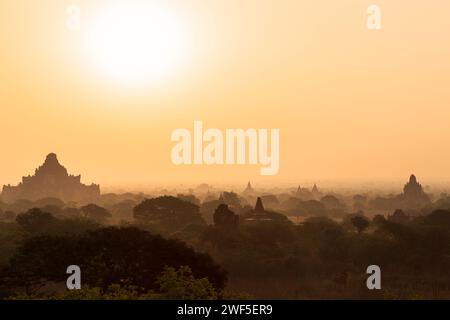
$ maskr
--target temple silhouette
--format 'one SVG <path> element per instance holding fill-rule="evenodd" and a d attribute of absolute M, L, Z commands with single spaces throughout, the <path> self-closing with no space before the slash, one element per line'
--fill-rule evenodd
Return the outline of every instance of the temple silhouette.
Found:
<path fill-rule="evenodd" d="M 403 194 L 403 199 L 408 205 L 417 206 L 421 206 L 430 203 L 430 199 L 428 195 L 424 191 L 422 186 L 417 180 L 416 176 L 412 173 L 408 182 L 404 185 Z"/>
<path fill-rule="evenodd" d="M 405 185 L 403 191 L 405 198 L 410 199 L 422 198 L 427 197 L 421 185 L 417 181 L 417 177 L 413 174 L 412 173 L 409 180 Z"/>
<path fill-rule="evenodd" d="M 255 191 L 252 186 L 250 182 L 251 181 L 249 181 L 246 188 L 245 189 L 242 193 L 245 195 L 254 195 L 255 193 Z"/>
<path fill-rule="evenodd" d="M 80 182 L 81 176 L 69 175 L 66 168 L 59 163 L 56 154 L 51 153 L 47 155 L 44 163 L 40 167 L 36 169 L 34 176 L 24 176 L 21 183 L 16 186 L 7 185 L 3 186 L 1 198 L 4 202 L 12 203 L 20 199 L 32 200 L 33 201 L 45 198 L 55 197 L 65 202 L 71 202 L 84 203 L 94 201 L 98 199 L 100 195 L 100 189 L 99 185 L 93 184 L 89 185 L 85 185 Z"/>

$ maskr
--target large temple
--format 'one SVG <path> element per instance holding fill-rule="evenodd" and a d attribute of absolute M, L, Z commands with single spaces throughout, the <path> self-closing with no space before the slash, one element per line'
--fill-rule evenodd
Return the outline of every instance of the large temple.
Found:
<path fill-rule="evenodd" d="M 416 176 L 412 173 L 409 180 L 405 185 L 403 191 L 403 199 L 408 205 L 413 206 L 419 206 L 427 204 L 430 202 L 429 196 L 425 193 L 421 184 L 417 182 Z"/>
<path fill-rule="evenodd" d="M 58 161 L 56 154 L 52 153 L 47 155 L 44 163 L 36 170 L 33 176 L 26 176 L 22 178 L 22 182 L 18 186 L 4 185 L 1 198 L 5 202 L 12 203 L 20 199 L 25 199 L 34 201 L 45 198 L 53 197 L 58 198 L 65 202 L 71 202 L 82 203 L 91 202 L 97 200 L 100 195 L 100 186 L 95 184 L 85 185 L 80 182 L 81 176 L 69 175 L 65 167 L 61 165 Z"/>
<path fill-rule="evenodd" d="M 409 181 L 404 185 L 404 193 L 405 198 L 411 199 L 418 198 L 426 197 L 426 195 L 420 183 L 417 182 L 417 177 L 413 174 L 409 177 Z"/>

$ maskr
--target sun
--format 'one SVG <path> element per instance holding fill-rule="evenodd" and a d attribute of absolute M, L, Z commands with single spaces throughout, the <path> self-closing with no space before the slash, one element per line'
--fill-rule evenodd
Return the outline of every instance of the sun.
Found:
<path fill-rule="evenodd" d="M 186 35 L 180 19 L 172 12 L 168 8 L 134 4 L 124 4 L 110 7 L 101 11 L 88 31 L 86 39 L 86 51 L 91 62 L 107 77 L 126 85 L 135 86 L 163 80 L 177 70 L 181 65 L 186 54 Z"/>

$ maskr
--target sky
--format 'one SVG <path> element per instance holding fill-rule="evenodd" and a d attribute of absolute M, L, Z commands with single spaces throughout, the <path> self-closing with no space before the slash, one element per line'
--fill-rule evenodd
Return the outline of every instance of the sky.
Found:
<path fill-rule="evenodd" d="M 123 83 L 102 68 L 105 57 L 93 52 L 95 45 L 88 41 L 103 14 L 111 8 L 140 1 L 58 0 L 1 0 L 0 5 L 0 129 L 1 136 L 0 184 L 17 184 L 23 175 L 32 174 L 50 152 L 57 153 L 61 163 L 73 174 L 81 174 L 84 183 L 98 182 L 103 186 L 149 185 L 153 184 L 245 182 L 249 180 L 269 184 L 327 180 L 348 181 L 395 179 L 406 180 L 412 172 L 425 181 L 450 181 L 450 58 L 450 2 L 446 0 L 370 0 L 314 0 L 246 0 L 195 0 L 145 1 L 154 8 L 162 8 L 171 15 L 168 20 L 176 29 L 179 59 L 166 70 L 148 77 L 138 84 Z M 276 176 L 260 176 L 260 165 L 210 166 L 174 165 L 171 160 L 171 133 L 178 128 L 192 129 L 194 120 L 201 120 L 206 128 L 280 128 L 280 169 Z M 381 8 L 381 30 L 367 29 L 367 9 L 373 3 Z M 67 9 L 71 4 L 81 8 L 80 28 L 74 31 L 67 27 Z M 127 27 L 114 26 L 108 37 L 120 47 Z M 157 64 L 167 56 L 148 54 L 148 61 L 135 60 L 138 66 L 142 63 Z M 125 33 L 125 38 L 143 36 Z M 158 41 L 150 43 L 158 48 Z"/>

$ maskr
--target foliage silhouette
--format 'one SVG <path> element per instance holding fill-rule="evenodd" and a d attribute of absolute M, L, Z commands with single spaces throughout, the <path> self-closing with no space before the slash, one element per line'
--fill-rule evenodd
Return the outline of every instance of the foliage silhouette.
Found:
<path fill-rule="evenodd" d="M 63 281 L 67 278 L 66 271 L 67 266 L 74 264 L 79 265 L 82 271 L 83 284 L 91 286 L 105 288 L 113 284 L 119 284 L 125 282 L 129 285 L 135 285 L 146 290 L 157 289 L 156 279 L 166 266 L 177 268 L 184 265 L 190 267 L 196 278 L 208 278 L 215 288 L 224 289 L 227 277 L 225 271 L 215 264 L 209 255 L 196 252 L 177 240 L 167 240 L 159 236 L 131 227 L 121 228 L 111 227 L 91 231 L 81 236 L 41 236 L 27 240 L 17 251 L 11 260 L 9 266 L 3 270 L 3 278 L 12 284 L 25 286 L 31 289 L 35 285 L 43 281 Z"/>

